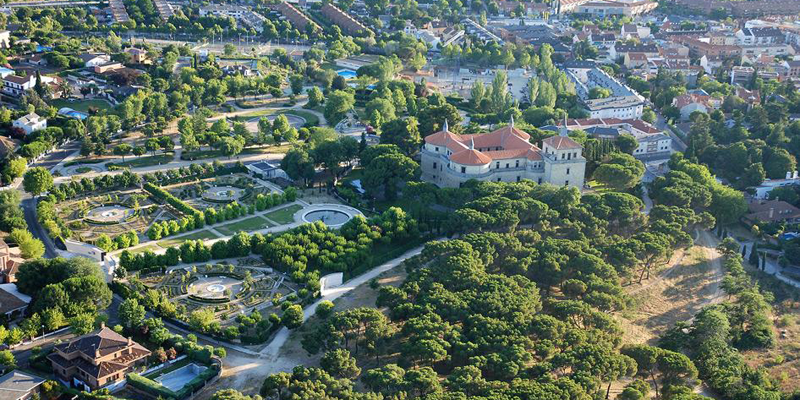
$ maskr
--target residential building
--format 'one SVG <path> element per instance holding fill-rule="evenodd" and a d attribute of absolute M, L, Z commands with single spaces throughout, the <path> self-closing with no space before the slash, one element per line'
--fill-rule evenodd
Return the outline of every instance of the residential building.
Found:
<path fill-rule="evenodd" d="M 755 73 L 755 69 L 751 67 L 743 66 L 735 66 L 731 69 L 730 78 L 730 83 L 733 85 L 748 85 L 752 79 Z"/>
<path fill-rule="evenodd" d="M 653 44 L 637 44 L 633 45 L 617 42 L 609 48 L 609 60 L 615 61 L 620 58 L 624 58 L 627 53 L 640 53 L 645 55 L 648 57 L 655 57 L 659 55 L 659 50 L 657 46 Z"/>
<path fill-rule="evenodd" d="M 110 62 L 111 60 L 109 55 L 101 53 L 84 53 L 78 56 L 84 62 L 84 66 L 88 68 L 92 68 L 96 66 L 106 64 Z"/>
<path fill-rule="evenodd" d="M 722 99 L 713 97 L 701 90 L 692 92 L 676 97 L 673 101 L 672 105 L 679 109 L 681 114 L 681 119 L 685 121 L 689 120 L 691 114 L 697 111 L 705 113 L 710 113 L 719 108 L 722 104 Z"/>
<path fill-rule="evenodd" d="M 718 61 L 737 57 L 741 55 L 741 47 L 734 45 L 716 45 L 690 37 L 680 36 L 675 38 L 676 42 L 681 43 L 690 49 L 690 54 L 695 58 L 705 57 L 710 61 Z"/>
<path fill-rule="evenodd" d="M 277 11 L 302 32 L 306 32 L 306 27 L 310 25 L 316 29 L 321 30 L 319 26 L 302 12 L 292 5 L 285 1 L 282 1 L 273 7 Z"/>
<path fill-rule="evenodd" d="M 749 108 L 761 104 L 761 96 L 760 91 L 756 90 L 749 90 L 741 86 L 735 86 L 735 95 L 745 101 Z"/>
<path fill-rule="evenodd" d="M 609 0 L 595 0 L 577 6 L 576 13 L 589 15 L 595 17 L 604 18 L 612 16 L 624 16 L 631 17 L 645 14 L 654 10 L 659 5 L 654 1 L 645 0 L 635 1 Z"/>
<path fill-rule="evenodd" d="M 784 69 L 784 74 L 783 72 L 784 77 L 793 78 L 800 78 L 800 60 L 793 60 L 789 61 L 785 61 L 781 64 Z"/>
<path fill-rule="evenodd" d="M 566 130 L 559 135 L 547 138 L 542 141 L 542 149 L 530 143 L 530 135 L 514 127 L 512 119 L 511 124 L 487 134 L 459 135 L 450 132 L 446 123 L 441 131 L 426 137 L 421 153 L 422 179 L 442 187 L 457 187 L 471 179 L 486 181 L 511 182 L 527 179 L 540 183 L 548 183 L 561 186 L 583 187 L 586 161 L 582 154 L 582 146 L 566 136 Z"/>
<path fill-rule="evenodd" d="M 110 13 L 112 14 L 114 22 L 121 23 L 126 23 L 130 21 L 129 15 L 126 10 L 123 0 L 109 0 L 109 5 Z"/>
<path fill-rule="evenodd" d="M 755 200 L 748 204 L 749 212 L 741 219 L 748 224 L 754 224 L 760 222 L 765 222 L 769 223 L 776 222 L 780 222 L 793 223 L 800 222 L 800 209 L 782 200 Z"/>
<path fill-rule="evenodd" d="M 39 397 L 41 385 L 45 382 L 45 379 L 17 370 L 15 370 L 0 377 L 0 400 L 26 400 Z"/>
<path fill-rule="evenodd" d="M 15 283 L 6 283 L 4 284 L 0 284 L 0 315 L 3 315 L 7 321 L 11 321 L 23 316 L 27 308 L 31 301 L 31 297 L 27 295 L 20 293 Z"/>
<path fill-rule="evenodd" d="M 783 32 L 777 28 L 768 27 L 764 28 L 743 28 L 735 33 L 739 45 L 746 46 L 756 46 L 780 44 L 784 43 L 785 37 Z"/>
<path fill-rule="evenodd" d="M 641 118 L 644 107 L 645 99 L 629 87 L 599 68 L 591 62 L 569 62 L 564 64 L 564 68 L 567 75 L 575 84 L 577 96 L 582 102 L 590 118 L 605 118 L 636 119 Z M 612 93 L 610 97 L 599 99 L 590 99 L 590 90 L 596 87 L 609 89 Z"/>
<path fill-rule="evenodd" d="M 161 20 L 165 22 L 169 20 L 174 14 L 172 7 L 166 0 L 154 0 L 153 2 L 159 15 Z"/>
<path fill-rule="evenodd" d="M 558 0 L 555 5 L 557 13 L 561 14 L 570 13 L 576 12 L 579 6 L 589 2 L 590 0 Z"/>
<path fill-rule="evenodd" d="M 33 132 L 47 128 L 47 119 L 40 116 L 34 112 L 19 118 L 12 123 L 13 127 L 20 129 L 25 132 L 26 135 L 30 134 Z"/>
<path fill-rule="evenodd" d="M 3 87 L 2 89 L 3 93 L 12 97 L 21 97 L 27 90 L 31 90 L 35 85 L 35 76 L 29 75 L 24 77 L 15 75 L 7 75 L 3 80 Z"/>
<path fill-rule="evenodd" d="M 368 28 L 360 22 L 348 14 L 344 12 L 337 7 L 329 3 L 325 3 L 321 9 L 322 15 L 336 25 L 340 27 L 345 34 L 354 35 L 360 35 L 369 32 Z"/>
<path fill-rule="evenodd" d="M 131 56 L 131 62 L 138 64 L 145 64 L 150 62 L 147 56 L 147 52 L 146 50 L 133 47 L 129 47 L 124 51 Z"/>
<path fill-rule="evenodd" d="M 198 11 L 200 16 L 203 17 L 211 15 L 216 16 L 231 17 L 237 19 L 248 10 L 244 7 L 235 5 L 221 4 L 216 4 L 212 3 L 205 6 L 201 6 Z"/>
<path fill-rule="evenodd" d="M 654 126 L 640 119 L 601 118 L 603 119 L 572 119 L 558 125 L 559 126 L 545 127 L 541 129 L 557 131 L 565 127 L 569 130 L 583 130 L 597 139 L 616 140 L 621 134 L 627 134 L 635 138 L 638 144 L 637 148 L 633 152 L 633 156 L 644 161 L 663 159 L 668 159 L 672 152 L 672 140 L 670 136 Z"/>
<path fill-rule="evenodd" d="M 469 18 L 465 18 L 461 21 L 465 28 L 466 33 L 484 42 L 488 42 L 493 41 L 501 45 L 505 42 L 500 37 L 490 31 L 473 20 Z"/>
<path fill-rule="evenodd" d="M 65 343 L 57 344 L 47 358 L 51 361 L 53 371 L 58 380 L 67 385 L 93 391 L 101 388 L 112 387 L 123 380 L 126 374 L 144 363 L 151 352 L 131 339 L 123 336 L 102 325 L 100 331 L 82 336 Z"/>
<path fill-rule="evenodd" d="M 763 0 L 741 1 L 717 0 L 673 0 L 674 2 L 694 10 L 707 14 L 714 10 L 721 9 L 735 18 L 769 15 L 797 15 L 800 11 L 800 2 L 793 0 Z"/>
<path fill-rule="evenodd" d="M 753 187 L 754 193 L 754 198 L 759 199 L 768 199 L 772 190 L 776 188 L 789 186 L 800 185 L 800 178 L 797 171 L 787 172 L 785 179 L 767 179 L 762 182 L 761 185 Z"/>

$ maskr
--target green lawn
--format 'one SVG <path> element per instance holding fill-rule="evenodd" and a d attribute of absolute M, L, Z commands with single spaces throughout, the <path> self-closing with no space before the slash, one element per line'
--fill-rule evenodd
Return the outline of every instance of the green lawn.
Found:
<path fill-rule="evenodd" d="M 296 109 L 286 109 L 282 110 L 278 109 L 265 109 L 242 114 L 235 117 L 233 119 L 241 122 L 248 121 L 254 118 L 279 114 L 284 114 L 297 116 L 302 118 L 306 121 L 304 125 L 306 127 L 316 126 L 319 125 L 319 118 L 314 114 L 307 111 Z"/>
<path fill-rule="evenodd" d="M 200 240 L 213 239 L 219 236 L 208 230 L 202 230 L 174 238 L 164 240 L 157 242 L 158 247 L 166 248 L 173 247 L 181 244 L 185 241 L 190 240 Z"/>
<path fill-rule="evenodd" d="M 243 151 L 238 155 L 265 154 L 283 154 L 289 151 L 292 147 L 289 143 L 278 146 L 252 147 L 243 149 Z M 226 156 L 219 150 L 198 150 L 200 151 L 184 152 L 180 155 L 182 160 L 201 160 L 211 158 L 216 158 Z"/>
<path fill-rule="evenodd" d="M 154 244 L 148 244 L 148 245 L 131 250 L 129 251 L 133 254 L 137 254 L 145 252 L 147 250 L 155 251 L 159 249 L 159 246 L 158 246 Z"/>
<path fill-rule="evenodd" d="M 63 107 L 67 107 L 77 111 L 87 113 L 90 107 L 95 108 L 101 110 L 107 110 L 112 108 L 112 105 L 106 101 L 97 99 L 85 100 L 70 101 L 63 99 L 56 99 L 51 102 L 51 105 L 56 108 L 59 109 Z"/>
<path fill-rule="evenodd" d="M 271 227 L 273 225 L 265 219 L 260 216 L 255 216 L 250 218 L 244 219 L 230 224 L 213 227 L 218 231 L 226 235 L 232 235 L 240 231 L 246 231 L 246 232 L 258 230 Z"/>
<path fill-rule="evenodd" d="M 296 204 L 271 212 L 265 215 L 267 218 L 280 224 L 288 224 L 294 222 L 294 218 L 293 217 L 296 212 L 303 208 L 302 206 Z"/>
<path fill-rule="evenodd" d="M 153 156 L 144 156 L 136 158 L 134 157 L 124 162 L 112 163 L 108 163 L 107 166 L 109 169 L 116 168 L 126 168 L 124 167 L 137 168 L 165 164 L 174 160 L 174 153 L 166 153 Z"/>
<path fill-rule="evenodd" d="M 82 164 L 92 164 L 101 163 L 106 161 L 106 159 L 100 158 L 92 159 L 84 158 L 80 158 L 65 163 L 64 166 L 65 167 Z"/>

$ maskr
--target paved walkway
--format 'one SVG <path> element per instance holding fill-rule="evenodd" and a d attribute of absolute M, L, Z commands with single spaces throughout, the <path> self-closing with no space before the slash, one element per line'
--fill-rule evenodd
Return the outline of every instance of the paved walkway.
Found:
<path fill-rule="evenodd" d="M 329 290 L 326 295 L 307 307 L 303 311 L 303 322 L 307 321 L 315 312 L 319 304 L 323 301 L 332 301 L 355 289 L 359 286 L 396 267 L 406 260 L 421 253 L 424 248 L 424 245 L 408 251 L 399 257 L 376 267 L 344 283 L 340 286 Z M 260 357 L 273 361 L 278 358 L 278 354 L 280 349 L 288 339 L 290 334 L 289 329 L 283 327 L 278 332 L 271 342 L 260 353 Z"/>

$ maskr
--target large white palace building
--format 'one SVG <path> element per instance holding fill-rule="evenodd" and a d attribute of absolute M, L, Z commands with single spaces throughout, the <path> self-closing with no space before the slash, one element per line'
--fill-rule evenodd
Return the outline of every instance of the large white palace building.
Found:
<path fill-rule="evenodd" d="M 526 179 L 539 183 L 548 183 L 556 185 L 574 186 L 580 189 L 583 187 L 586 161 L 582 154 L 582 146 L 565 135 L 566 131 L 562 130 L 559 135 L 543 139 L 541 148 L 531 143 L 529 134 L 514 127 L 512 119 L 511 124 L 488 134 L 460 135 L 450 132 L 446 123 L 441 131 L 426 137 L 421 153 L 422 179 L 442 187 L 458 187 L 469 179 L 492 181 L 514 182 Z"/>

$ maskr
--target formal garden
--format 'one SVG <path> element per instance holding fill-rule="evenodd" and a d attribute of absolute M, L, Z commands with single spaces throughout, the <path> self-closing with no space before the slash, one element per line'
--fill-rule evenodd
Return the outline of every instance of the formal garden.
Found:
<path fill-rule="evenodd" d="M 202 210 L 212 207 L 217 207 L 235 202 L 245 205 L 255 204 L 259 194 L 264 195 L 279 194 L 276 190 L 265 185 L 260 181 L 245 173 L 236 173 L 231 175 L 219 176 L 206 179 L 163 186 L 169 193 L 196 208 Z"/>
<path fill-rule="evenodd" d="M 118 190 L 107 193 L 66 200 L 55 204 L 55 209 L 58 216 L 72 232 L 74 238 L 86 242 L 95 242 L 103 236 L 113 237 L 133 231 L 140 232 L 144 231 L 155 221 L 161 218 L 166 219 L 175 218 L 169 211 L 161 210 L 142 190 L 134 189 L 132 190 Z"/>
<path fill-rule="evenodd" d="M 299 286 L 282 275 L 263 265 L 259 257 L 251 256 L 234 260 L 236 265 L 224 263 L 216 264 L 203 264 L 172 269 L 165 273 L 162 269 L 141 271 L 138 276 L 132 276 L 123 283 L 133 290 L 142 285 L 147 290 L 154 290 L 163 294 L 164 299 L 173 305 L 176 312 L 175 319 L 181 321 L 196 331 L 219 336 L 228 341 L 252 344 L 265 340 L 271 330 L 264 330 L 264 324 L 257 324 L 260 320 L 268 321 L 272 315 L 280 313 L 283 303 L 291 304 L 297 301 Z"/>

